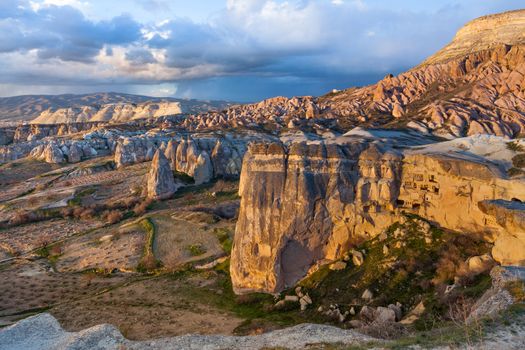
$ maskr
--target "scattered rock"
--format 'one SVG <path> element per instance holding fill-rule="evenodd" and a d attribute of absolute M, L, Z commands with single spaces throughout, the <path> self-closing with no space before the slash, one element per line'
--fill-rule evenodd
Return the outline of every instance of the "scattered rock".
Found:
<path fill-rule="evenodd" d="M 363 300 L 368 301 L 372 300 L 373 298 L 373 293 L 368 289 L 366 289 L 363 293 L 361 297 Z"/>
<path fill-rule="evenodd" d="M 354 250 L 351 251 L 352 255 L 352 261 L 355 266 L 360 266 L 363 264 L 364 260 L 364 254 L 361 252 Z"/>
<path fill-rule="evenodd" d="M 490 270 L 495 264 L 495 263 L 490 254 L 483 254 L 485 255 L 478 256 L 474 256 L 467 259 L 467 265 L 470 273 L 475 274 L 479 274 Z"/>
<path fill-rule="evenodd" d="M 418 320 L 420 316 L 424 313 L 426 309 L 422 301 L 408 313 L 407 316 L 400 321 L 401 324 L 411 324 Z"/>
<path fill-rule="evenodd" d="M 345 262 L 341 261 L 336 261 L 338 262 L 333 263 L 329 266 L 330 270 L 332 270 L 336 271 L 345 269 L 347 265 Z"/>

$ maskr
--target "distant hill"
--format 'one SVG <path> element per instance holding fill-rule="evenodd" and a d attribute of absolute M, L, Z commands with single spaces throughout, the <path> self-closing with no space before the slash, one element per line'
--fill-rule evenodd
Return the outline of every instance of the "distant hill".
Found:
<path fill-rule="evenodd" d="M 170 98 L 160 98 L 120 93 L 95 93 L 91 94 L 29 95 L 0 98 L 0 122 L 30 122 L 34 120 L 40 123 L 50 123 L 104 120 L 108 121 L 115 120 L 122 121 L 150 116 L 159 116 L 164 112 L 169 114 L 184 113 L 199 113 L 214 110 L 221 110 L 229 106 L 229 102 Z"/>

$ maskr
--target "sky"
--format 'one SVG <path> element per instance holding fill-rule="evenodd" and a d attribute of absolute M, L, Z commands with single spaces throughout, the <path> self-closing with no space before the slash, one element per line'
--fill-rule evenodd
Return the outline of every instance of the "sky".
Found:
<path fill-rule="evenodd" d="M 31 94 L 87 93 L 112 91 L 163 97 L 230 100 L 240 102 L 255 101 L 274 96 L 320 95 L 332 90 L 371 84 L 389 73 L 397 74 L 417 64 L 452 40 L 456 31 L 468 21 L 480 16 L 525 7 L 522 0 L 286 0 L 0 0 L 0 96 Z"/>

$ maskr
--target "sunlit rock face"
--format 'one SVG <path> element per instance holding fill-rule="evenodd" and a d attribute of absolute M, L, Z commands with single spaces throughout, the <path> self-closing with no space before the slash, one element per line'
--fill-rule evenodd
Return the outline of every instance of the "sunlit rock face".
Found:
<path fill-rule="evenodd" d="M 525 181 L 521 178 L 509 180 L 498 162 L 476 158 L 468 152 L 463 152 L 461 144 L 442 144 L 417 147 L 394 148 L 392 143 L 343 137 L 332 141 L 292 143 L 288 145 L 277 143 L 254 144 L 249 149 L 244 159 L 240 183 L 241 204 L 231 260 L 231 276 L 236 292 L 257 291 L 276 292 L 293 285 L 320 264 L 340 258 L 355 245 L 374 237 L 400 218 L 402 211 L 417 214 L 449 229 L 481 235 L 488 241 L 496 242 L 509 232 L 509 227 L 494 219 L 494 214 L 480 208 L 479 203 L 488 200 L 525 200 Z M 519 264 L 523 261 L 518 255 L 505 256 L 505 263 Z M 465 139 L 473 144 L 487 142 L 479 137 Z M 501 138 L 492 139 L 502 149 L 507 142 Z"/>
<path fill-rule="evenodd" d="M 156 151 L 156 152 L 153 158 L 147 180 L 147 193 L 148 197 L 157 200 L 169 198 L 173 195 L 180 186 L 180 185 L 175 182 L 174 177 L 169 162 L 160 149 Z"/>
<path fill-rule="evenodd" d="M 172 115 L 183 113 L 179 102 L 146 102 L 138 104 L 122 103 L 105 104 L 98 106 L 86 106 L 52 109 L 46 110 L 36 117 L 32 122 L 34 124 L 47 124 L 68 123 L 91 122 L 125 122 L 145 118 L 157 118 L 161 116 Z"/>

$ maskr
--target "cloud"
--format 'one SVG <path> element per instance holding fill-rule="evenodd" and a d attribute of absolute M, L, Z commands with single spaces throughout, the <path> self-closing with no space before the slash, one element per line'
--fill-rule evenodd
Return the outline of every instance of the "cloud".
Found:
<path fill-rule="evenodd" d="M 429 1 L 424 4 L 411 1 L 399 2 L 394 6 L 387 0 L 370 1 L 356 0 L 225 0 L 223 9 L 200 22 L 184 17 L 165 18 L 168 11 L 176 9 L 176 3 L 162 0 L 133 0 L 138 4 L 159 15 L 158 21 L 140 23 L 129 13 L 98 21 L 86 17 L 84 9 L 89 8 L 90 12 L 102 9 L 103 0 L 0 0 L 0 80 L 0 84 L 56 84 L 78 86 L 82 84 L 95 86 L 108 85 L 145 85 L 148 91 L 161 91 L 159 87 L 180 85 L 177 94 L 200 94 L 196 97 L 214 97 L 226 98 L 229 91 L 232 99 L 255 99 L 276 94 L 321 93 L 333 87 L 342 88 L 357 84 L 367 84 L 388 72 L 396 73 L 413 66 L 451 40 L 456 30 L 467 21 L 481 15 L 521 7 L 521 1 L 513 0 L 480 2 L 472 0 Z"/>
<path fill-rule="evenodd" d="M 127 52 L 125 55 L 127 61 L 134 65 L 142 65 L 156 63 L 157 61 L 151 51 L 148 50 L 144 48 L 134 48 Z"/>
<path fill-rule="evenodd" d="M 3 39 L 0 43 L 0 52 L 23 52 L 36 49 L 38 58 L 42 60 L 57 59 L 64 61 L 93 62 L 94 58 L 106 44 L 125 45 L 138 41 L 142 36 L 140 31 L 141 26 L 128 15 L 122 15 L 107 21 L 93 22 L 87 19 L 79 9 L 69 6 L 81 2 L 72 0 L 47 0 L 41 3 L 8 0 L 7 11 L 0 11 L 0 34 Z"/>

